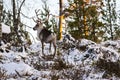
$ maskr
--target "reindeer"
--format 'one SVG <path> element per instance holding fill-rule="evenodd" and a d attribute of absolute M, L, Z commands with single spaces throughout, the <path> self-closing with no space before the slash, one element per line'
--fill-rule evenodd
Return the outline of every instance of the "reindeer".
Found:
<path fill-rule="evenodd" d="M 51 45 L 52 43 L 54 47 L 54 51 L 53 58 L 55 56 L 56 52 L 56 35 L 57 34 L 53 33 L 47 29 L 43 26 L 43 23 L 49 19 L 49 15 L 48 14 L 48 18 L 47 18 L 43 21 L 38 17 L 39 13 L 38 15 L 38 11 L 35 10 L 36 16 L 37 16 L 37 20 L 35 21 L 33 17 L 34 22 L 36 22 L 36 24 L 34 28 L 33 26 L 33 30 L 37 30 L 37 35 L 40 41 L 41 41 L 42 47 L 42 53 L 45 57 L 44 50 L 44 43 L 50 43 L 49 50 L 51 53 Z"/>

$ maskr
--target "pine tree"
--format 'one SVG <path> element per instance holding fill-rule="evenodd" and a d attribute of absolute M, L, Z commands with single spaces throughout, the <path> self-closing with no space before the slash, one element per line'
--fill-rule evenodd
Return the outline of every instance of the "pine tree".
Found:
<path fill-rule="evenodd" d="M 67 22 L 68 22 L 68 27 L 69 25 L 68 29 L 69 33 L 75 38 L 77 39 L 86 37 L 84 35 L 84 21 L 83 16 L 85 15 L 83 5 L 84 5 L 84 1 L 82 0 L 74 0 L 72 1 L 68 0 L 70 8 L 72 5 L 73 9 L 69 8 L 66 9 L 66 11 L 67 11 L 71 14 L 72 14 L 69 18 Z"/>
<path fill-rule="evenodd" d="M 84 38 L 90 39 L 94 41 L 98 41 L 98 34 L 102 31 L 98 31 L 101 29 L 99 28 L 103 26 L 103 23 L 99 20 L 99 16 L 101 13 L 100 8 L 101 10 L 102 4 L 102 0 L 96 1 L 100 4 L 98 5 L 86 4 L 88 3 L 84 2 L 84 0 L 72 0 L 74 1 L 68 0 L 70 6 L 73 6 L 71 5 L 75 4 L 74 10 L 73 8 L 72 10 L 68 8 L 67 11 L 69 11 L 70 14 L 72 14 L 69 19 L 68 22 L 69 29 L 69 33 L 75 38 L 77 39 Z M 86 35 L 86 31 L 87 33 L 89 35 Z M 100 38 L 102 35 L 99 35 Z M 87 30 L 86 28 L 87 25 Z"/>
<path fill-rule="evenodd" d="M 100 12 L 97 10 L 100 10 L 101 4 L 100 6 L 96 5 L 98 6 L 94 5 L 92 5 L 88 7 L 86 11 L 87 21 L 87 26 L 89 27 L 88 31 L 89 29 L 89 35 L 88 39 L 92 40 L 96 42 L 102 41 L 101 40 L 101 39 L 104 33 L 102 30 L 103 27 L 101 26 L 105 25 L 100 21 L 100 17 L 99 17 L 101 13 L 101 10 Z M 99 7 L 99 8 L 98 9 L 98 7 Z"/>

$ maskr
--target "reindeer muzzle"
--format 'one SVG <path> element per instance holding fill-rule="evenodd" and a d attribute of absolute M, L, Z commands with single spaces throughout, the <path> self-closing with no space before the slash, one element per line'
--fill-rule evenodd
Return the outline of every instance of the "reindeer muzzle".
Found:
<path fill-rule="evenodd" d="M 33 29 L 34 30 L 36 30 L 35 26 Z"/>

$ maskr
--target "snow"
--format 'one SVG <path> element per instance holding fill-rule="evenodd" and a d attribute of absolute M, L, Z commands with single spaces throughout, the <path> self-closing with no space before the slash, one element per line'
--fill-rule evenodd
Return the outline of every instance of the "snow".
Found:
<path fill-rule="evenodd" d="M 82 56 L 82 52 L 81 54 L 78 49 L 70 49 L 68 53 L 68 54 L 65 55 L 64 58 L 67 63 L 74 65 L 77 63 L 80 63 L 80 60 Z"/>
<path fill-rule="evenodd" d="M 81 41 L 79 45 L 80 46 L 84 46 L 91 45 L 95 45 L 96 43 L 90 40 L 82 39 L 81 40 Z"/>
<path fill-rule="evenodd" d="M 4 52 L 0 52 L 0 73 L 4 73 L 4 76 L 8 76 L 6 77 L 7 78 L 3 77 L 0 79 L 7 80 L 27 80 L 25 79 L 32 80 L 55 80 L 55 78 L 58 78 L 58 80 L 69 80 L 67 79 L 74 80 L 72 79 L 79 80 L 109 80 L 107 79 L 119 80 L 120 78 L 118 77 L 119 75 L 115 72 L 114 67 L 115 65 L 118 69 L 119 72 L 119 62 L 118 62 L 120 59 L 119 51 L 120 47 L 120 40 L 112 41 L 108 41 L 102 42 L 99 44 L 89 40 L 83 39 L 77 41 L 70 36 L 69 37 L 64 36 L 64 37 L 63 41 L 58 42 L 58 53 L 60 53 L 56 55 L 54 59 L 47 59 L 47 60 L 42 58 L 41 44 L 40 42 L 32 44 L 32 45 L 28 47 L 27 51 L 19 52 L 12 49 L 7 52 L 5 50 L 7 45 L 5 44 L 2 45 L 1 48 L 4 49 Z M 50 53 L 49 52 L 49 45 L 45 43 L 45 47 L 46 57 L 48 57 Z M 111 74 L 107 73 L 108 71 L 105 69 L 111 70 Z M 103 62 L 103 63 L 101 62 L 102 60 Z M 114 66 L 113 66 L 112 66 L 113 63 Z M 110 68 L 111 67 L 113 67 L 114 68 Z M 53 47 L 52 50 L 53 52 Z"/>
<path fill-rule="evenodd" d="M 2 24 L 2 31 L 3 33 L 7 33 L 7 34 L 11 32 L 10 27 L 11 26 L 8 26 L 3 23 Z"/>
<path fill-rule="evenodd" d="M 6 69 L 4 70 L 8 72 L 6 73 L 7 75 L 16 74 L 16 71 L 19 72 L 20 75 L 25 75 L 26 73 L 31 74 L 32 74 L 31 70 L 32 72 L 32 68 L 28 65 L 22 62 L 17 63 L 13 62 L 9 62 L 11 63 L 7 63 L 0 65 L 0 67 L 2 67 L 4 69 Z"/>

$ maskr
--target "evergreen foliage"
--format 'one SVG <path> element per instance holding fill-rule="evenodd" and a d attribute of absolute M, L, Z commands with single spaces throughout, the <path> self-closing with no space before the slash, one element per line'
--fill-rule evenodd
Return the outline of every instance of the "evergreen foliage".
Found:
<path fill-rule="evenodd" d="M 46 21 L 45 21 L 43 25 L 45 26 L 43 27 L 45 27 L 51 31 L 57 33 L 58 33 L 57 23 L 55 17 L 50 14 L 50 10 L 47 4 L 47 1 L 43 0 L 42 3 L 43 1 L 43 10 L 41 10 L 40 14 L 39 18 L 40 16 L 40 19 L 44 21 L 49 15 L 49 19 Z"/>
<path fill-rule="evenodd" d="M 103 26 L 104 24 L 100 21 L 99 17 L 101 13 L 101 7 L 103 6 L 102 3 L 103 3 L 102 0 L 100 0 L 97 2 L 95 2 L 100 4 L 98 5 L 96 5 L 88 4 L 82 0 L 78 1 L 80 0 L 74 0 L 72 1 L 68 0 L 69 4 L 70 7 L 73 4 L 77 5 L 73 8 L 75 9 L 70 10 L 72 9 L 67 9 L 67 11 L 71 14 L 73 15 L 69 18 L 68 22 L 69 32 L 73 37 L 77 39 L 84 38 L 90 39 L 97 42 L 101 40 L 98 39 L 100 39 L 104 33 L 101 33 L 104 31 L 100 30 Z M 88 35 L 86 35 L 86 32 L 88 32 Z M 87 30 L 86 28 L 87 26 Z M 100 38 L 98 38 L 99 36 Z M 99 35 L 100 34 L 102 35 Z"/>

